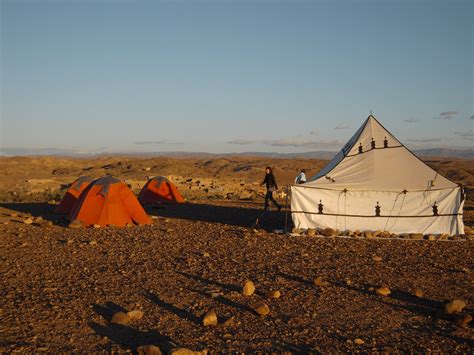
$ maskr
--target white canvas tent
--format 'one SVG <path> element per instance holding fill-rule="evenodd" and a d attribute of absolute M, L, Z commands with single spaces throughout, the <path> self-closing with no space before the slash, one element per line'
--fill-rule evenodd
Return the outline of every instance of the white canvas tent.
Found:
<path fill-rule="evenodd" d="M 432 169 L 416 156 L 392 135 L 371 115 L 342 149 L 322 170 L 305 184 L 292 186 L 291 191 L 291 206 L 292 216 L 295 226 L 299 228 L 330 228 L 342 230 L 385 230 L 393 233 L 464 234 L 462 215 L 464 201 L 463 188 L 444 177 Z"/>

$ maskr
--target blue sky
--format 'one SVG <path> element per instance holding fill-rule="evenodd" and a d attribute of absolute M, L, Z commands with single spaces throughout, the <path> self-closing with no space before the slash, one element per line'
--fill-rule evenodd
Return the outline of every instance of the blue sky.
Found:
<path fill-rule="evenodd" d="M 275 0 L 235 1 L 131 1 L 93 0 L 49 1 L 1 0 L 1 148 L 51 148 L 89 152 L 148 151 L 198 151 L 221 152 L 259 151 L 291 152 L 321 150 L 339 150 L 372 110 L 377 118 L 400 139 L 412 147 L 472 147 L 474 136 L 474 57 L 474 1 L 451 0 L 409 1 L 378 0 L 322 1 Z"/>

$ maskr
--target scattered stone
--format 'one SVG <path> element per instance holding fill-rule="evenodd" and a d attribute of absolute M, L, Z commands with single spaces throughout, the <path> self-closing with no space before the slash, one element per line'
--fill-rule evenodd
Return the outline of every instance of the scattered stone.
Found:
<path fill-rule="evenodd" d="M 382 257 L 378 256 L 373 256 L 372 259 L 374 262 L 380 262 L 382 261 Z"/>
<path fill-rule="evenodd" d="M 28 218 L 22 221 L 24 222 L 22 223 L 30 225 L 33 223 L 33 220 L 30 218 Z"/>
<path fill-rule="evenodd" d="M 211 256 L 209 252 L 204 252 L 203 255 L 203 257 L 207 258 L 211 258 L 209 257 Z"/>
<path fill-rule="evenodd" d="M 142 319 L 144 312 L 139 310 L 132 310 L 134 311 L 127 312 L 128 317 L 133 321 Z"/>
<path fill-rule="evenodd" d="M 381 287 L 377 289 L 376 288 L 376 293 L 381 296 L 385 297 L 391 294 L 391 292 L 389 288 L 387 287 Z"/>
<path fill-rule="evenodd" d="M 272 299 L 279 299 L 281 296 L 281 292 L 277 290 L 273 290 L 275 291 L 269 291 L 267 294 L 267 298 Z"/>
<path fill-rule="evenodd" d="M 357 345 L 363 345 L 365 343 L 364 340 L 360 339 L 361 338 L 356 338 L 355 340 L 354 338 L 354 343 Z"/>
<path fill-rule="evenodd" d="M 320 276 L 316 277 L 313 281 L 314 285 L 320 287 L 324 287 L 328 286 L 328 282 L 324 281 L 322 277 L 323 276 Z"/>
<path fill-rule="evenodd" d="M 138 354 L 141 355 L 161 355 L 162 353 L 159 347 L 154 345 L 146 345 L 144 346 L 140 346 L 136 349 Z"/>
<path fill-rule="evenodd" d="M 364 231 L 363 233 L 363 237 L 367 238 L 371 239 L 369 238 L 374 238 L 374 233 L 373 235 L 372 231 Z"/>
<path fill-rule="evenodd" d="M 249 280 L 247 280 L 244 285 L 242 290 L 242 294 L 245 296 L 251 296 L 254 294 L 255 290 L 255 286 L 253 282 Z"/>
<path fill-rule="evenodd" d="M 307 231 L 307 235 L 311 237 L 316 235 L 317 234 L 316 231 L 317 233 L 316 229 L 310 228 Z"/>
<path fill-rule="evenodd" d="M 131 320 L 130 318 L 126 313 L 122 312 L 119 312 L 115 313 L 111 320 L 111 323 L 123 325 L 127 325 Z"/>
<path fill-rule="evenodd" d="M 72 221 L 68 226 L 70 228 L 76 229 L 77 228 L 82 228 L 83 226 L 82 222 L 80 220 L 76 219 Z"/>
<path fill-rule="evenodd" d="M 466 326 L 472 321 L 473 317 L 469 314 L 465 314 L 465 315 L 458 319 L 457 324 L 460 326 Z"/>
<path fill-rule="evenodd" d="M 256 304 L 254 310 L 255 308 L 256 313 L 260 315 L 261 316 L 265 316 L 269 314 L 270 313 L 270 309 L 268 305 L 267 304 L 263 302 L 260 302 Z"/>
<path fill-rule="evenodd" d="M 334 229 L 330 228 L 326 228 L 321 231 L 321 235 L 328 237 L 336 235 L 336 233 Z"/>
<path fill-rule="evenodd" d="M 445 304 L 444 309 L 445 313 L 449 314 L 460 313 L 466 306 L 465 302 L 459 299 L 455 299 Z"/>
<path fill-rule="evenodd" d="M 412 295 L 416 297 L 421 298 L 424 296 L 424 291 L 419 288 L 415 288 L 412 293 Z"/>
<path fill-rule="evenodd" d="M 93 246 L 98 244 L 96 240 L 92 240 L 89 242 L 90 243 L 88 244 Z"/>
<path fill-rule="evenodd" d="M 101 228 L 101 225 L 97 224 L 93 224 L 93 228 Z"/>
<path fill-rule="evenodd" d="M 295 227 L 292 229 L 292 233 L 295 234 L 301 234 L 302 230 L 299 228 Z"/>
<path fill-rule="evenodd" d="M 203 316 L 202 323 L 205 326 L 216 326 L 218 323 L 218 319 L 215 311 L 214 310 L 210 310 Z"/>
<path fill-rule="evenodd" d="M 410 238 L 410 239 L 417 240 L 423 240 L 423 236 L 424 237 L 422 233 L 411 233 L 409 234 Z"/>
<path fill-rule="evenodd" d="M 346 285 L 351 286 L 353 284 L 351 280 L 349 279 L 347 280 L 346 281 Z"/>
<path fill-rule="evenodd" d="M 436 240 L 436 236 L 432 234 L 428 235 L 427 235 L 426 239 L 430 241 L 434 241 Z"/>

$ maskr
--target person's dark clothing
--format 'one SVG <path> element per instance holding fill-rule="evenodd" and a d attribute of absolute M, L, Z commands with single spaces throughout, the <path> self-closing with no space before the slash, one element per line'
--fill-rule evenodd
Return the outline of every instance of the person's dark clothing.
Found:
<path fill-rule="evenodd" d="M 269 201 L 273 202 L 273 203 L 279 210 L 281 209 L 281 205 L 273 198 L 273 191 L 277 190 L 278 188 L 275 178 L 273 174 L 274 173 L 267 173 L 265 176 L 264 180 L 261 185 L 265 184 L 266 186 L 267 191 L 265 197 L 265 205 L 264 209 L 267 210 L 269 206 Z"/>
<path fill-rule="evenodd" d="M 273 191 L 278 189 L 276 181 L 274 176 L 273 173 L 270 173 L 266 174 L 263 183 L 262 181 L 262 185 L 265 184 L 268 192 L 268 190 L 269 190 Z"/>
<path fill-rule="evenodd" d="M 274 204 L 278 209 L 279 210 L 281 209 L 281 205 L 273 198 L 273 192 L 268 190 L 267 191 L 265 197 L 265 204 L 264 209 L 267 210 L 269 206 L 269 201 L 273 202 Z"/>

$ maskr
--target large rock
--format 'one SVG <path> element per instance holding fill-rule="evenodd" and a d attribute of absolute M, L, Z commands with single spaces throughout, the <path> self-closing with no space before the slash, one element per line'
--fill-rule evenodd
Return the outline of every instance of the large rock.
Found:
<path fill-rule="evenodd" d="M 281 292 L 277 290 L 275 290 L 267 292 L 267 298 L 272 299 L 277 299 L 281 297 Z"/>
<path fill-rule="evenodd" d="M 265 316 L 269 314 L 270 313 L 270 309 L 268 305 L 267 304 L 263 302 L 260 302 L 256 304 L 254 308 L 256 313 L 260 315 L 261 316 Z"/>
<path fill-rule="evenodd" d="M 127 325 L 131 320 L 129 316 L 126 313 L 122 312 L 118 312 L 114 314 L 111 320 L 111 323 L 123 325 Z"/>
<path fill-rule="evenodd" d="M 242 294 L 245 296 L 251 296 L 254 294 L 255 290 L 255 286 L 253 282 L 249 280 L 247 280 L 244 285 L 242 289 Z"/>
<path fill-rule="evenodd" d="M 465 302 L 459 299 L 455 299 L 445 304 L 444 309 L 445 313 L 450 314 L 452 314 L 462 312 L 462 311 L 466 306 Z"/>
<path fill-rule="evenodd" d="M 376 293 L 381 296 L 385 297 L 391 294 L 391 292 L 389 288 L 387 287 L 381 287 L 377 289 L 376 288 Z"/>
<path fill-rule="evenodd" d="M 214 310 L 210 310 L 203 316 L 202 323 L 205 326 L 215 326 L 218 324 L 218 320 L 216 312 Z"/>

